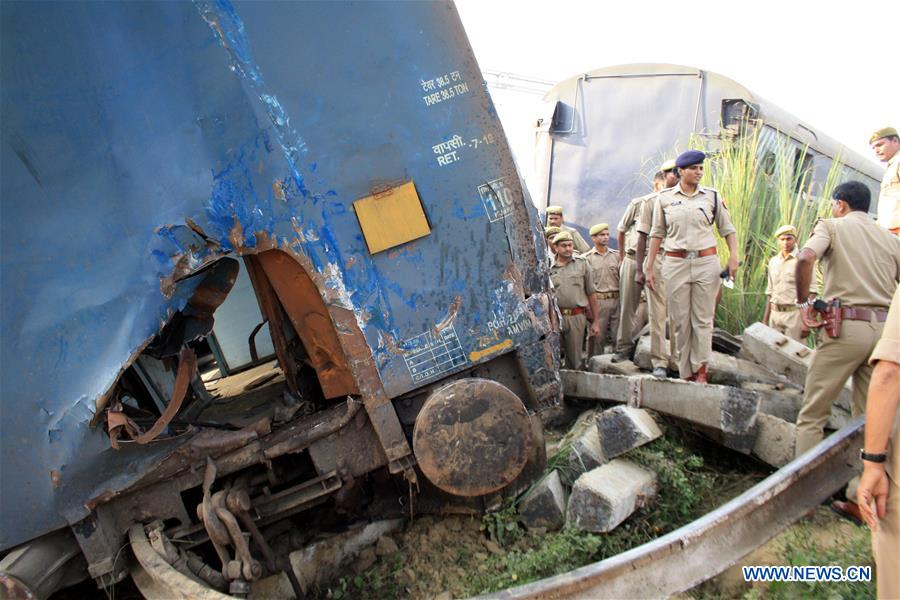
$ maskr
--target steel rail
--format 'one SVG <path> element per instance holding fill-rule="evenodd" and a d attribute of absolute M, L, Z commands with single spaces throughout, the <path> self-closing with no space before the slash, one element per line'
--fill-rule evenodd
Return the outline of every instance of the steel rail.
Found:
<path fill-rule="evenodd" d="M 723 571 L 755 549 L 763 545 L 841 487 L 860 470 L 858 450 L 862 443 L 864 417 L 860 417 L 826 439 L 817 446 L 732 500 L 700 518 L 662 537 L 623 553 L 550 578 L 480 597 L 499 599 L 564 598 L 648 598 L 667 597 L 685 591 Z"/>

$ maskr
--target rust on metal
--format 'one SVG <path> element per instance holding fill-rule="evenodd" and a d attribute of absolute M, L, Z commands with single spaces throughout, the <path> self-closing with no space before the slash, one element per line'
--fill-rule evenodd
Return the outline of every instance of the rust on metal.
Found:
<path fill-rule="evenodd" d="M 335 325 L 317 287 L 304 268 L 289 255 L 281 251 L 265 251 L 256 256 L 308 354 L 311 365 L 317 373 L 325 398 L 334 398 L 358 393 L 357 385 L 335 330 Z"/>
<path fill-rule="evenodd" d="M 164 412 L 149 430 L 136 437 L 134 441 L 140 444 L 146 444 L 154 440 L 160 434 L 176 415 L 182 404 L 191 380 L 196 372 L 197 360 L 195 353 L 188 347 L 183 347 L 179 357 L 179 364 L 171 398 Z"/>
<path fill-rule="evenodd" d="M 522 400 L 506 387 L 492 380 L 470 378 L 453 382 L 434 391 L 426 401 L 416 420 L 413 439 L 413 445 L 420 468 L 431 482 L 448 493 L 468 497 L 479 496 L 498 491 L 513 481 L 523 469 L 529 458 L 532 444 L 531 424 Z"/>

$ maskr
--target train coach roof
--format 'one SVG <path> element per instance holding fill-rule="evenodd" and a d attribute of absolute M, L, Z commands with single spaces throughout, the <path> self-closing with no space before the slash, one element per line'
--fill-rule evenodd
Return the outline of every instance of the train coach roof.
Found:
<path fill-rule="evenodd" d="M 584 78 L 618 78 L 684 76 L 701 76 L 707 80 L 706 94 L 712 85 L 722 91 L 725 97 L 740 98 L 757 106 L 765 122 L 813 149 L 832 158 L 839 155 L 844 164 L 877 181 L 881 180 L 883 170 L 878 163 L 848 148 L 833 138 L 823 133 L 777 105 L 761 97 L 733 79 L 717 73 L 687 66 L 662 63 L 635 63 L 599 68 L 560 82 L 548 91 L 544 98 L 545 101 L 554 101 L 562 97 L 571 99 L 578 81 Z M 866 132 L 860 132 L 860 139 L 865 138 Z"/>

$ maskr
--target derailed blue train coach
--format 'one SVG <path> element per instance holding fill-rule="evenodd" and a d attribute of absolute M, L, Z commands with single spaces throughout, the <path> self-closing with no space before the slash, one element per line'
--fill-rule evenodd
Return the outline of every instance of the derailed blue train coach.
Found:
<path fill-rule="evenodd" d="M 0 4 L 2 23 L 2 180 L 2 464 L 0 576 L 7 589 L 28 589 L 40 597 L 88 575 L 104 585 L 124 578 L 129 565 L 121 550 L 133 525 L 154 523 L 181 548 L 213 548 L 211 585 L 237 592 L 266 573 L 265 560 L 249 561 L 238 538 L 252 535 L 257 550 L 286 518 L 311 530 L 336 515 L 373 516 L 377 488 L 396 494 L 404 511 L 454 504 L 476 510 L 527 484 L 545 460 L 536 410 L 559 401 L 555 305 L 548 291 L 545 250 L 536 211 L 525 193 L 456 10 L 451 3 L 8 2 Z M 276 363 L 254 362 L 253 380 L 210 377 L 203 371 L 217 355 L 211 327 L 239 276 L 249 276 L 260 321 L 247 343 L 263 328 L 271 338 Z M 219 508 L 234 513 L 239 530 L 222 529 Z"/>

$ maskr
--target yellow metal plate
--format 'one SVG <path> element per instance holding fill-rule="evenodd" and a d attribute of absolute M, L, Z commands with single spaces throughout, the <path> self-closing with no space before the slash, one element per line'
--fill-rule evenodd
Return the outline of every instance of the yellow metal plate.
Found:
<path fill-rule="evenodd" d="M 373 254 L 431 234 L 430 228 L 420 199 L 415 188 L 414 182 L 410 181 L 395 188 L 357 200 L 353 204 L 357 216 L 369 250 Z"/>

